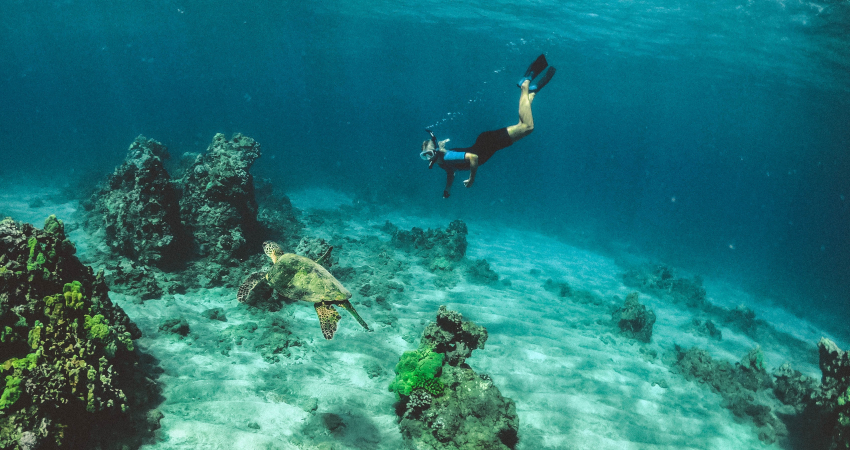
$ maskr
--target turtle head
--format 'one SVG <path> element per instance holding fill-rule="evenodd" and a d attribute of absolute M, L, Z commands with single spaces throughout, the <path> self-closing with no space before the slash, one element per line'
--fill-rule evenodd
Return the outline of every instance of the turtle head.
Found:
<path fill-rule="evenodd" d="M 272 259 L 273 263 L 277 263 L 277 259 L 284 253 L 281 248 L 276 242 L 270 241 L 265 241 L 263 244 L 264 253 Z"/>

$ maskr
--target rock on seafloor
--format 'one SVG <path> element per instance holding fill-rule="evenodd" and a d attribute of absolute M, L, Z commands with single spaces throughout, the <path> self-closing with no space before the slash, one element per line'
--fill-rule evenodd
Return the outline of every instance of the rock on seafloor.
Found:
<path fill-rule="evenodd" d="M 95 210 L 99 217 L 106 236 L 106 244 L 117 254 L 148 265 L 163 266 L 171 264 L 185 252 L 186 242 L 181 221 L 178 201 L 179 195 L 163 163 L 169 156 L 167 148 L 157 141 L 140 136 L 131 144 L 125 160 L 101 186 L 85 205 Z"/>

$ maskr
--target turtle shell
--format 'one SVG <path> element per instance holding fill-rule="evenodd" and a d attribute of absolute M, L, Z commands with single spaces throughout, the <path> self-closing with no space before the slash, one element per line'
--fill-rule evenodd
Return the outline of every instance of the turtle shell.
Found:
<path fill-rule="evenodd" d="M 352 294 L 331 274 L 323 267 L 309 258 L 289 253 L 278 256 L 276 263 L 269 271 L 267 277 L 268 282 L 282 295 L 288 298 L 316 303 L 327 301 L 339 301 L 348 300 Z"/>

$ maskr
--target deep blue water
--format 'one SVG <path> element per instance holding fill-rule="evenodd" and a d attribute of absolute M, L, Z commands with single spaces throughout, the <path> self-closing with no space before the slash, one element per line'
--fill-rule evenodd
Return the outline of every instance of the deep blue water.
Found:
<path fill-rule="evenodd" d="M 691 5 L 675 1 L 612 2 L 418 2 L 78 1 L 37 2 L 5 0 L 0 20 L 1 176 L 64 183 L 80 178 L 99 177 L 120 163 L 134 137 L 141 134 L 165 143 L 174 155 L 203 151 L 216 132 L 247 134 L 262 143 L 264 154 L 254 169 L 286 190 L 318 185 L 336 187 L 371 200 L 416 207 L 459 218 L 490 218 L 551 233 L 604 250 L 628 249 L 711 276 L 721 276 L 798 310 L 846 318 L 850 312 L 850 5 L 847 1 L 792 2 L 719 0 Z M 466 191 L 457 179 L 451 199 L 440 198 L 445 175 L 438 169 L 428 171 L 417 155 L 427 125 L 456 146 L 470 146 L 479 132 L 516 123 L 518 91 L 514 84 L 530 61 L 542 52 L 560 72 L 534 102 L 535 133 L 498 154 L 480 170 L 476 186 Z"/>

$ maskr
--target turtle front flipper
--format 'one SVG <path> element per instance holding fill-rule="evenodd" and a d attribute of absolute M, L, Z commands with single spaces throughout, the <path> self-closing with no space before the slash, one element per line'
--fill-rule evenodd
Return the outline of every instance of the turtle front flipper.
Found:
<path fill-rule="evenodd" d="M 332 339 L 337 329 L 339 321 L 341 317 L 338 312 L 334 309 L 332 305 L 323 303 L 315 303 L 314 305 L 324 337 L 328 340 Z"/>
<path fill-rule="evenodd" d="M 252 291 L 261 281 L 265 280 L 266 272 L 255 272 L 248 276 L 239 288 L 237 292 L 237 299 L 240 303 L 244 303 Z"/>
<path fill-rule="evenodd" d="M 372 331 L 365 322 L 359 315 L 349 301 L 341 301 L 336 304 L 349 312 L 359 323 L 363 327 L 368 331 Z"/>

